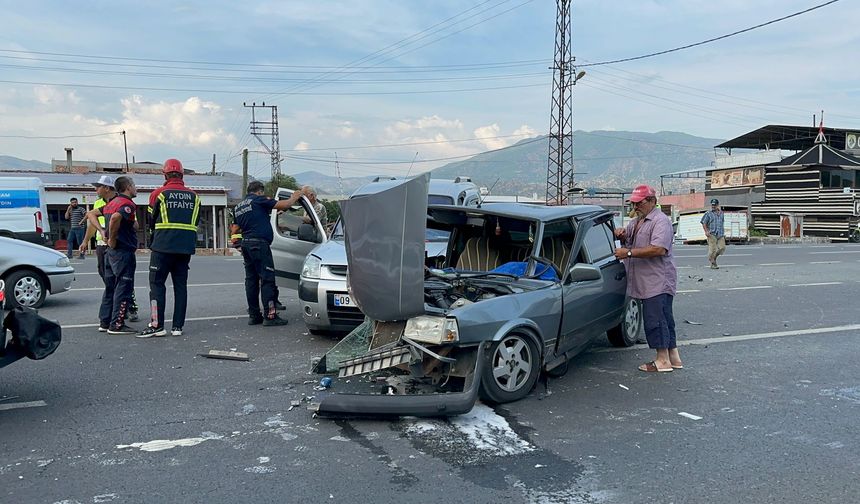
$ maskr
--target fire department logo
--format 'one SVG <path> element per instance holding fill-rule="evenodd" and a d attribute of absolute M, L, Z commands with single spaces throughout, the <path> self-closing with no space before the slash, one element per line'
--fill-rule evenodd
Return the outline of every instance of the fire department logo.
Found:
<path fill-rule="evenodd" d="M 125 208 L 124 206 L 124 210 L 127 214 L 131 214 L 132 212 L 132 211 L 131 207 L 126 206 Z"/>

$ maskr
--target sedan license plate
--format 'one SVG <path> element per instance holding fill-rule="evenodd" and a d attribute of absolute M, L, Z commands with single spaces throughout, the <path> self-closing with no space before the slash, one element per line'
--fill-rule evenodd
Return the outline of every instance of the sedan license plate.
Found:
<path fill-rule="evenodd" d="M 353 306 L 350 296 L 346 294 L 333 294 L 333 302 L 334 306 L 343 307 L 349 307 Z"/>

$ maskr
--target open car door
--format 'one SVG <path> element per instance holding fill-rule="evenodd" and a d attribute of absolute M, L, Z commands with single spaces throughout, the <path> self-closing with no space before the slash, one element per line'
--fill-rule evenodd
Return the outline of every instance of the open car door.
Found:
<path fill-rule="evenodd" d="M 326 233 L 309 200 L 303 196 L 293 207 L 281 212 L 273 211 L 271 217 L 274 238 L 271 246 L 277 282 L 279 286 L 296 290 L 305 258 L 317 245 L 324 243 L 327 239 Z M 281 200 L 288 199 L 294 191 L 290 189 L 278 188 L 274 199 Z"/>

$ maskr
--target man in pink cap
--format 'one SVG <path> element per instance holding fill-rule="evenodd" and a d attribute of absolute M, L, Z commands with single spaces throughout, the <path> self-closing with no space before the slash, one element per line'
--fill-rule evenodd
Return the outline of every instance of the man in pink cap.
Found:
<path fill-rule="evenodd" d="M 647 185 L 638 185 L 630 197 L 636 216 L 624 229 L 615 230 L 616 238 L 622 241 L 623 246 L 615 250 L 615 256 L 625 263 L 628 278 L 627 295 L 642 301 L 646 337 L 649 347 L 657 351 L 655 359 L 638 367 L 643 372 L 669 372 L 683 367 L 677 348 L 672 304 L 676 289 L 677 275 L 672 254 L 673 230 L 669 218 L 658 208 L 655 189 Z"/>

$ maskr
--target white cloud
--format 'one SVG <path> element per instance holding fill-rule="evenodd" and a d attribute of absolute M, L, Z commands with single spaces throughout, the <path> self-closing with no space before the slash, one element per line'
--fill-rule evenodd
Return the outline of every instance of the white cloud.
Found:
<path fill-rule="evenodd" d="M 494 138 L 500 136 L 500 127 L 495 123 L 490 125 L 478 127 L 473 132 L 474 136 L 480 140 L 481 144 L 490 150 L 498 149 L 507 146 L 509 139 L 499 138 Z"/>
<path fill-rule="evenodd" d="M 351 138 L 355 136 L 357 132 L 357 130 L 350 121 L 345 121 L 335 128 L 335 134 L 341 138 Z"/>
<path fill-rule="evenodd" d="M 534 129 L 528 125 L 523 124 L 513 132 L 513 135 L 522 135 L 523 138 L 515 138 L 514 142 L 527 138 L 538 136 L 538 132 Z"/>
<path fill-rule="evenodd" d="M 121 127 L 138 143 L 154 143 L 187 144 L 194 147 L 221 146 L 226 145 L 235 146 L 236 140 L 232 134 L 226 134 L 222 126 L 221 108 L 218 104 L 193 97 L 177 102 L 148 102 L 141 96 L 135 95 L 121 100 L 123 108 L 123 119 Z"/>
<path fill-rule="evenodd" d="M 80 102 L 80 98 L 76 95 L 75 91 L 65 92 L 58 89 L 56 87 L 44 85 L 33 87 L 33 92 L 37 103 L 41 105 L 56 106 L 68 104 L 76 105 Z"/>
<path fill-rule="evenodd" d="M 297 151 L 305 151 L 309 149 L 310 148 L 310 144 L 306 142 L 302 141 L 301 141 L 295 145 L 293 149 Z"/>
<path fill-rule="evenodd" d="M 455 130 L 462 131 L 463 125 L 459 119 L 447 120 L 442 118 L 437 115 L 423 117 L 415 120 L 401 120 L 397 121 L 392 125 L 386 128 L 386 133 L 392 136 L 407 135 L 411 133 L 416 133 L 424 132 L 428 130 Z"/>

